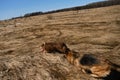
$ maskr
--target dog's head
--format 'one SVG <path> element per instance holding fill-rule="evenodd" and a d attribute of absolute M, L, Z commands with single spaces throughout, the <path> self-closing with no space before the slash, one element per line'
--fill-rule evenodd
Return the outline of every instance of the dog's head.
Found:
<path fill-rule="evenodd" d="M 69 52 L 65 53 L 65 57 L 68 61 L 69 62 L 74 65 L 76 65 L 74 66 L 78 65 L 79 53 L 72 51 L 67 51 Z"/>
<path fill-rule="evenodd" d="M 43 52 L 45 49 L 45 43 L 46 42 L 42 43 L 40 47 L 40 51 Z"/>
<path fill-rule="evenodd" d="M 65 57 L 68 61 L 69 62 L 72 64 L 73 64 L 74 57 L 72 52 L 70 51 L 66 53 L 65 52 Z"/>

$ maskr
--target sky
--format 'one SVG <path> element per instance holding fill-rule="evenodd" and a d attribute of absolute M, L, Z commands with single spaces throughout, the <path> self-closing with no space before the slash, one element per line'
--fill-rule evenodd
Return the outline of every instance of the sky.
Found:
<path fill-rule="evenodd" d="M 11 19 L 9 18 L 15 17 L 22 16 L 27 13 L 37 12 L 41 11 L 44 12 L 54 10 L 60 9 L 73 7 L 78 6 L 86 5 L 86 4 L 94 2 L 102 1 L 104 0 L 0 0 L 0 20 Z"/>

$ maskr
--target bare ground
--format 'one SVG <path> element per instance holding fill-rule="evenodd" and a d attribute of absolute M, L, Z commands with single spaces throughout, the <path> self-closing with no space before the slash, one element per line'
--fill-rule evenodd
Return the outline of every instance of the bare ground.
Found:
<path fill-rule="evenodd" d="M 5 21 L 1 21 L 0 24 L 0 80 L 100 80 L 91 77 L 88 75 L 83 73 L 74 66 L 70 64 L 67 61 L 63 56 L 62 54 L 57 54 L 59 53 L 53 54 L 47 53 L 45 54 L 40 52 L 40 45 L 45 41 L 62 41 L 66 42 L 69 48 L 78 52 L 82 55 L 86 53 L 91 53 L 99 55 L 109 59 L 111 61 L 116 64 L 120 65 L 120 5 L 116 6 L 106 7 L 99 8 L 74 11 L 61 12 L 57 13 L 43 15 L 24 18 Z"/>

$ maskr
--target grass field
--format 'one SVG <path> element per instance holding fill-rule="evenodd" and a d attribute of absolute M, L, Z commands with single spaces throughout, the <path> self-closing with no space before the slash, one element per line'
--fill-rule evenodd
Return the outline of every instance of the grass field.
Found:
<path fill-rule="evenodd" d="M 63 58 L 63 55 L 59 54 L 48 54 L 50 53 L 45 54 L 40 52 L 40 46 L 43 42 L 52 41 L 63 41 L 67 44 L 70 49 L 77 51 L 82 55 L 86 53 L 91 53 L 101 55 L 107 58 L 111 61 L 119 65 L 120 65 L 120 5 L 116 5 L 118 6 L 103 7 L 99 8 L 80 10 L 74 11 L 68 11 L 55 13 L 36 16 L 29 17 L 25 18 L 21 18 L 10 20 L 0 21 L 0 79 L 3 80 L 8 80 L 6 79 L 13 80 L 99 80 L 93 78 L 88 75 L 84 74 L 80 71 L 76 69 L 73 65 L 69 64 L 66 59 Z"/>

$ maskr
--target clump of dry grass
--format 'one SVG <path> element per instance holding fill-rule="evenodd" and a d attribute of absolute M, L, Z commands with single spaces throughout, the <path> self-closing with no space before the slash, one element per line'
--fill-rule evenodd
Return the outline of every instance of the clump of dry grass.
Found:
<path fill-rule="evenodd" d="M 0 79 L 3 80 L 8 80 L 6 79 L 13 80 L 30 80 L 34 79 L 39 80 L 67 80 L 67 79 L 69 75 L 69 80 L 70 78 L 69 74 L 73 74 L 74 73 L 70 72 L 72 67 L 73 66 L 66 62 L 65 60 L 63 63 L 63 59 L 64 60 L 62 56 L 61 57 L 55 54 L 48 54 L 46 55 L 42 53 L 37 53 L 33 55 L 14 56 L 12 58 L 11 56 L 3 58 L 0 59 Z M 76 69 L 75 71 L 77 72 Z"/>

